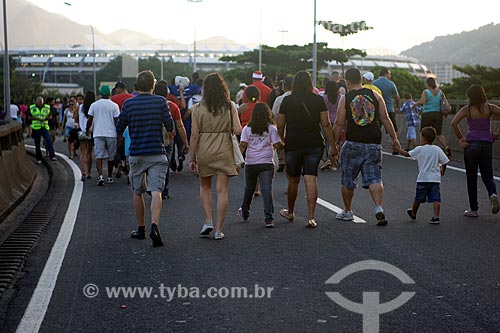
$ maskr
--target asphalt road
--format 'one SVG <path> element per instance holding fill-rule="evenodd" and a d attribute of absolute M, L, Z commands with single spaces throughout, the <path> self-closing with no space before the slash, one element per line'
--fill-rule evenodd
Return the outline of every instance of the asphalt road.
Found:
<path fill-rule="evenodd" d="M 346 309 L 327 297 L 326 292 L 337 292 L 354 302 L 364 302 L 363 293 L 380 291 L 380 303 L 390 302 L 404 291 L 415 294 L 406 304 L 379 316 L 380 332 L 500 332 L 500 219 L 490 213 L 489 204 L 483 185 L 479 183 L 480 217 L 476 219 L 464 217 L 462 212 L 467 208 L 466 174 L 450 169 L 442 179 L 442 209 L 440 226 L 427 223 L 432 216 L 432 205 L 422 204 L 417 220 L 411 222 L 405 212 L 414 198 L 417 163 L 408 159 L 386 155 L 382 164 L 385 189 L 384 206 L 389 224 L 385 227 L 375 227 L 374 207 L 368 192 L 361 189 L 356 190 L 353 207 L 354 214 L 368 223 L 339 222 L 330 209 L 319 204 L 316 213 L 318 228 L 312 230 L 305 228 L 307 214 L 304 188 L 301 183 L 296 210 L 297 220 L 290 224 L 276 213 L 286 205 L 286 176 L 277 172 L 274 184 L 275 229 L 265 229 L 262 198 L 255 198 L 249 222 L 240 221 L 236 213 L 243 196 L 244 174 L 230 180 L 229 209 L 224 228 L 226 238 L 222 241 L 199 238 L 199 233 L 203 220 L 199 199 L 198 179 L 185 170 L 171 177 L 171 199 L 164 201 L 159 225 L 166 247 L 152 248 L 150 240 L 140 241 L 128 238 L 130 231 L 135 229 L 135 218 L 131 200 L 132 195 L 124 178 L 116 179 L 114 184 L 97 187 L 94 179 L 85 182 L 74 228 L 54 290 L 40 329 L 41 332 L 105 331 L 136 332 L 193 331 L 307 331 L 362 332 L 363 316 Z M 15 331 L 23 315 L 51 247 L 58 230 L 48 229 L 46 237 L 34 251 L 18 284 L 19 294 L 10 301 L 2 331 Z M 376 260 L 395 266 L 413 280 L 414 285 L 381 270 L 381 263 L 346 277 L 337 284 L 324 283 L 334 274 L 349 265 L 365 260 Z M 341 207 L 340 172 L 321 171 L 319 178 L 319 195 L 322 200 Z M 106 293 L 113 287 L 151 287 L 151 295 L 141 297 L 136 289 L 135 297 L 111 296 Z M 246 287 L 251 298 L 231 297 L 230 287 Z M 216 288 L 220 297 L 208 297 L 209 288 Z M 365 316 L 368 326 L 376 322 Z M 66 152 L 60 143 L 57 150 Z"/>

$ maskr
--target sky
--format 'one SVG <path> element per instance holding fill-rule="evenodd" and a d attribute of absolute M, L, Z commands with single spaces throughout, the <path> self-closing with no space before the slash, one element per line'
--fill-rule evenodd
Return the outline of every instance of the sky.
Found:
<path fill-rule="evenodd" d="M 216 36 L 222 36 L 244 45 L 256 45 L 260 43 L 274 47 L 281 44 L 291 44 L 304 45 L 313 42 L 314 30 L 314 0 L 190 0 L 134 0 L 107 1 L 97 0 L 66 0 L 71 6 L 65 5 L 65 1 L 53 0 L 27 0 L 48 11 L 63 15 L 76 22 L 86 25 L 92 25 L 103 33 L 109 33 L 121 29 L 126 29 L 145 33 L 153 37 L 189 44 L 195 39 L 201 40 Z M 316 29 L 316 41 L 328 43 L 329 48 L 356 48 L 366 50 L 389 50 L 398 53 L 419 44 L 430 41 L 436 37 L 473 30 L 490 23 L 500 23 L 499 15 L 500 3 L 492 0 L 476 0 L 463 5 L 455 1 L 441 0 L 396 1 L 392 0 L 374 2 L 366 0 L 348 1 L 316 0 L 316 20 L 330 21 L 343 24 L 364 20 L 373 29 L 345 37 L 338 37 L 317 24 Z"/>

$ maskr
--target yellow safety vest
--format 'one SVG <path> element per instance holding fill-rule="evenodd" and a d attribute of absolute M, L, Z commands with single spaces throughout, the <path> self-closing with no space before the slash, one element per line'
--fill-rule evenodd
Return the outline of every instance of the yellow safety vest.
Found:
<path fill-rule="evenodd" d="M 30 113 L 31 115 L 34 119 L 31 120 L 31 128 L 34 130 L 39 130 L 43 127 L 47 130 L 51 129 L 49 127 L 47 118 L 50 114 L 50 106 L 46 104 L 41 108 L 39 108 L 36 104 L 32 104 L 31 106 L 30 104 Z"/>

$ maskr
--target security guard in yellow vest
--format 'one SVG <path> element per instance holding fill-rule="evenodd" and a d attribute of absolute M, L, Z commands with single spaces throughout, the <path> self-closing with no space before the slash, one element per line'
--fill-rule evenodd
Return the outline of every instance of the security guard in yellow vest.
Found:
<path fill-rule="evenodd" d="M 36 163 L 41 165 L 42 161 L 42 154 L 40 146 L 42 135 L 46 143 L 47 147 L 49 151 L 50 158 L 52 161 L 56 161 L 55 153 L 53 147 L 50 135 L 49 130 L 48 120 L 51 119 L 50 106 L 44 103 L 44 98 L 40 96 L 36 98 L 36 103 L 31 105 L 30 106 L 28 118 L 31 120 L 32 136 L 35 142 L 36 158 Z"/>

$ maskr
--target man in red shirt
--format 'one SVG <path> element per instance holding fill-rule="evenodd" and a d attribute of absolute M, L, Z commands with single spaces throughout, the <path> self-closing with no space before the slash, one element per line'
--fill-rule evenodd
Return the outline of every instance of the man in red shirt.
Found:
<path fill-rule="evenodd" d="M 258 88 L 260 92 L 260 95 L 259 102 L 264 102 L 268 104 L 269 105 L 270 96 L 272 91 L 272 89 L 268 87 L 268 86 L 264 84 L 263 79 L 264 77 L 262 72 L 258 71 L 254 71 L 252 75 L 253 83 L 249 85 L 254 86 Z M 246 88 L 245 91 L 243 95 L 243 103 L 247 103 L 248 99 L 246 95 Z"/>
<path fill-rule="evenodd" d="M 132 94 L 128 93 L 125 83 L 120 81 L 115 84 L 115 89 L 114 89 L 116 93 L 110 99 L 117 104 L 118 104 L 120 112 L 121 112 L 123 104 L 127 99 L 134 97 Z M 115 159 L 115 166 L 116 168 L 115 177 L 120 179 L 122 170 L 126 167 L 126 159 L 125 154 L 124 145 L 119 145 Z"/>
<path fill-rule="evenodd" d="M 111 100 L 117 104 L 118 104 L 120 111 L 121 111 L 124 101 L 134 96 L 132 94 L 128 93 L 126 86 L 124 82 L 119 81 L 115 84 L 115 88 L 116 94 L 111 97 Z"/>
<path fill-rule="evenodd" d="M 170 142 L 165 146 L 167 158 L 170 160 L 173 154 L 174 141 L 174 137 L 176 134 L 179 135 L 183 144 L 182 148 L 184 155 L 189 151 L 189 147 L 188 140 L 185 128 L 182 119 L 181 113 L 179 107 L 173 102 L 167 99 L 168 92 L 169 92 L 167 86 L 157 84 L 154 90 L 154 94 L 166 98 L 170 112 L 175 124 L 174 128 L 175 128 L 177 133 L 172 132 L 171 135 Z M 170 167 L 168 167 L 166 176 L 165 181 L 165 185 L 164 189 L 162 193 L 162 198 L 166 199 L 170 197 L 169 185 L 170 171 Z"/>

